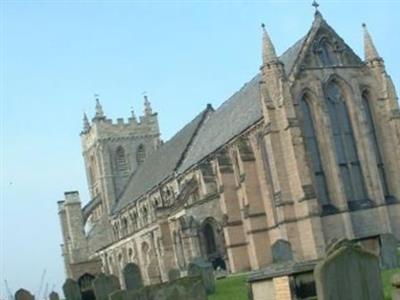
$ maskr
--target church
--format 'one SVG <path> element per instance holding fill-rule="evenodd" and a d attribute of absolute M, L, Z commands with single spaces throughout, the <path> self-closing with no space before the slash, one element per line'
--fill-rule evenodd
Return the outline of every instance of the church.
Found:
<path fill-rule="evenodd" d="M 276 262 L 313 260 L 323 257 L 327 246 L 333 241 L 343 238 L 355 241 L 364 248 L 380 256 L 382 266 L 391 267 L 397 264 L 396 251 L 400 237 L 400 109 L 394 85 L 365 25 L 364 29 L 364 58 L 359 58 L 317 10 L 310 30 L 281 56 L 277 56 L 274 46 L 264 25 L 261 67 L 256 75 L 217 109 L 209 105 L 167 141 L 161 142 L 157 113 L 153 111 L 149 99 L 144 99 L 144 114 L 138 118 L 133 113 L 127 122 L 120 118 L 115 122 L 107 118 L 97 98 L 95 116 L 89 121 L 85 114 L 81 139 L 84 162 L 91 199 L 84 207 L 77 191 L 65 192 L 63 200 L 57 203 L 63 238 L 62 252 L 67 277 L 77 280 L 86 274 L 110 273 L 122 278 L 125 269 L 134 263 L 139 268 L 143 279 L 148 285 L 168 281 L 168 272 L 174 268 L 184 275 L 190 262 L 200 257 L 212 263 L 213 267 L 233 273 L 257 270 Z"/>

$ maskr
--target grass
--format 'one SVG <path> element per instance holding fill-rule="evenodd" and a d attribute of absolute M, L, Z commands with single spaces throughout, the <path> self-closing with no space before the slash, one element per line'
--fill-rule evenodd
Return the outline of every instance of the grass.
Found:
<path fill-rule="evenodd" d="M 212 295 L 208 296 L 208 300 L 248 300 L 248 292 L 246 282 L 247 275 L 240 275 L 232 276 L 222 279 L 216 281 L 216 293 Z M 381 276 L 384 287 L 385 300 L 391 300 L 391 286 L 390 282 L 391 276 L 397 272 L 400 272 L 400 268 L 396 269 L 386 270 L 381 273 Z"/>
<path fill-rule="evenodd" d="M 242 275 L 231 276 L 226 278 L 217 280 L 216 283 L 216 292 L 212 295 L 208 296 L 208 300 L 248 300 L 248 294 L 246 282 L 247 275 L 242 274 Z"/>
<path fill-rule="evenodd" d="M 400 272 L 400 268 L 396 268 L 398 269 L 386 270 L 381 273 L 382 282 L 384 287 L 384 292 L 385 300 L 390 300 L 391 298 L 391 276 L 396 273 L 399 272 Z"/>

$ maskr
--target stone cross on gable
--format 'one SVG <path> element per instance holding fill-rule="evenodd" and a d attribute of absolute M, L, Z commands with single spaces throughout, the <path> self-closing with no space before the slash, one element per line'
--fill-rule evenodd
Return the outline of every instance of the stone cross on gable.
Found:
<path fill-rule="evenodd" d="M 318 2 L 315 0 L 314 0 L 312 4 L 312 5 L 315 9 L 317 12 L 319 7 L 320 6 Z"/>

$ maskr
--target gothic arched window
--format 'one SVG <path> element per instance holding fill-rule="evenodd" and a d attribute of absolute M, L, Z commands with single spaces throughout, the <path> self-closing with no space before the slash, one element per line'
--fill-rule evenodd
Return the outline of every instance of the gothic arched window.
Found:
<path fill-rule="evenodd" d="M 377 163 L 380 179 L 384 194 L 385 198 L 389 196 L 389 192 L 387 183 L 386 178 L 384 165 L 383 161 L 379 147 L 377 136 L 373 119 L 372 113 L 369 102 L 369 97 L 368 92 L 365 91 L 362 95 L 362 102 L 364 109 L 369 130 L 373 145 L 373 148 Z"/>
<path fill-rule="evenodd" d="M 139 164 L 143 163 L 146 157 L 146 155 L 145 148 L 143 144 L 139 145 L 139 146 L 137 150 L 136 157 L 136 159 L 138 164 Z"/>
<path fill-rule="evenodd" d="M 113 260 L 111 254 L 109 257 L 109 265 L 108 265 L 109 267 L 109 271 L 112 275 L 113 273 Z"/>
<path fill-rule="evenodd" d="M 312 168 L 314 175 L 317 194 L 318 199 L 321 205 L 329 204 L 329 196 L 325 177 L 324 172 L 322 166 L 319 148 L 315 130 L 315 127 L 307 95 L 304 95 L 300 102 L 300 106 L 302 114 L 303 120 L 302 124 L 305 140 L 308 155 L 311 162 Z"/>
<path fill-rule="evenodd" d="M 214 230 L 211 224 L 207 223 L 204 225 L 203 232 L 206 244 L 206 251 L 208 255 L 210 255 L 214 253 L 217 249 L 214 233 Z"/>
<path fill-rule="evenodd" d="M 336 82 L 332 81 L 328 86 L 326 90 L 326 100 L 335 146 L 337 162 L 340 170 L 340 173 L 346 196 L 348 201 L 367 200 L 367 195 L 360 163 L 358 157 L 356 144 L 348 112 L 341 89 Z"/>
<path fill-rule="evenodd" d="M 133 250 L 134 249 L 130 248 L 129 247 L 128 252 L 129 261 L 132 261 L 133 259 Z"/>
<path fill-rule="evenodd" d="M 117 171 L 126 171 L 127 169 L 127 162 L 124 148 L 121 146 L 119 146 L 116 151 L 116 167 Z"/>
<path fill-rule="evenodd" d="M 127 218 L 123 217 L 125 218 L 122 218 L 122 234 L 125 235 L 127 234 L 128 230 L 128 222 Z"/>

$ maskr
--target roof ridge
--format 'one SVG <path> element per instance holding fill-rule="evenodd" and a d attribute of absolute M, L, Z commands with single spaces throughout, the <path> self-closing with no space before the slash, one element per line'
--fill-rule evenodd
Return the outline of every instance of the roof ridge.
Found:
<path fill-rule="evenodd" d="M 174 172 L 178 169 L 184 159 L 185 159 L 186 155 L 190 148 L 197 134 L 204 123 L 204 122 L 206 118 L 209 114 L 210 113 L 214 112 L 214 110 L 211 104 L 207 104 L 207 105 L 206 109 L 202 111 L 202 115 L 201 119 L 198 124 L 196 128 L 188 142 L 181 155 L 180 154 L 180 159 L 179 159 L 174 168 Z"/>

